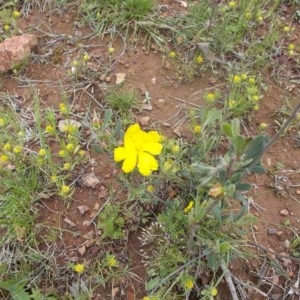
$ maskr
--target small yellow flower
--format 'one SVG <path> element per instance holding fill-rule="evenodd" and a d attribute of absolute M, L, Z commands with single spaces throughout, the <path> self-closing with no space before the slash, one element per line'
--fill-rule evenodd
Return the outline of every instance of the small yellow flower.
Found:
<path fill-rule="evenodd" d="M 246 80 L 248 77 L 246 73 L 245 73 L 241 74 L 241 76 L 242 80 Z"/>
<path fill-rule="evenodd" d="M 9 159 L 7 155 L 3 154 L 1 155 L 0 156 L 0 162 L 2 163 L 6 163 L 8 160 Z"/>
<path fill-rule="evenodd" d="M 261 123 L 259 126 L 259 128 L 262 130 L 264 130 L 269 126 L 265 123 Z"/>
<path fill-rule="evenodd" d="M 42 157 L 46 156 L 47 153 L 45 149 L 43 148 L 41 148 L 38 153 L 38 155 Z"/>
<path fill-rule="evenodd" d="M 204 60 L 202 56 L 200 55 L 199 54 L 196 58 L 196 62 L 199 64 L 202 64 Z"/>
<path fill-rule="evenodd" d="M 4 119 L 2 118 L 0 118 L 0 127 L 6 126 L 5 125 L 6 123 Z"/>
<path fill-rule="evenodd" d="M 234 8 L 235 7 L 237 3 L 234 1 L 230 1 L 228 4 L 229 8 Z"/>
<path fill-rule="evenodd" d="M 70 187 L 66 185 L 63 185 L 61 188 L 61 194 L 65 195 L 69 193 L 70 191 Z"/>
<path fill-rule="evenodd" d="M 83 60 L 86 62 L 90 60 L 90 57 L 87 53 L 83 55 Z"/>
<path fill-rule="evenodd" d="M 82 264 L 76 264 L 73 268 L 75 272 L 76 272 L 80 274 L 84 272 L 85 266 Z"/>
<path fill-rule="evenodd" d="M 294 50 L 295 49 L 295 45 L 293 44 L 289 44 L 288 46 L 288 50 Z"/>
<path fill-rule="evenodd" d="M 200 133 L 202 128 L 201 127 L 200 125 L 196 125 L 194 128 L 194 132 L 196 133 Z"/>
<path fill-rule="evenodd" d="M 52 125 L 48 124 L 45 129 L 46 132 L 50 134 L 51 134 L 55 133 L 55 129 Z"/>
<path fill-rule="evenodd" d="M 64 103 L 60 103 L 59 105 L 59 109 L 62 114 L 67 114 L 69 111 L 67 105 Z"/>
<path fill-rule="evenodd" d="M 189 279 L 186 279 L 184 283 L 185 287 L 187 290 L 191 290 L 194 286 L 194 282 L 191 278 L 187 278 Z"/>
<path fill-rule="evenodd" d="M 3 25 L 5 26 L 3 27 L 5 31 L 9 31 L 11 27 L 9 26 L 11 25 L 5 24 L 7 25 Z"/>
<path fill-rule="evenodd" d="M 80 156 L 84 156 L 85 155 L 85 151 L 81 149 L 81 151 L 80 149 L 78 153 L 79 155 Z"/>
<path fill-rule="evenodd" d="M 252 100 L 255 102 L 259 101 L 259 96 L 258 95 L 254 95 L 253 97 L 252 95 Z"/>
<path fill-rule="evenodd" d="M 171 58 L 175 58 L 176 57 L 176 53 L 172 51 L 171 51 L 168 56 Z"/>
<path fill-rule="evenodd" d="M 21 12 L 14 10 L 12 14 L 13 18 L 17 19 L 21 16 Z"/>
<path fill-rule="evenodd" d="M 73 152 L 75 148 L 74 144 L 70 143 L 66 145 L 66 150 L 70 151 L 68 152 Z"/>
<path fill-rule="evenodd" d="M 289 57 L 294 56 L 294 51 L 293 50 L 289 50 L 288 52 L 288 56 L 291 56 Z"/>
<path fill-rule="evenodd" d="M 115 267 L 117 266 L 118 262 L 115 257 L 116 256 L 108 254 L 106 258 L 107 265 L 110 267 Z"/>
<path fill-rule="evenodd" d="M 50 178 L 50 179 L 52 183 L 56 183 L 58 179 L 59 178 L 55 175 L 52 175 Z"/>
<path fill-rule="evenodd" d="M 242 79 L 241 76 L 238 75 L 234 75 L 233 78 L 233 83 L 235 84 L 239 84 L 240 83 Z"/>
<path fill-rule="evenodd" d="M 194 201 L 190 201 L 186 207 L 184 209 L 184 213 L 188 213 L 193 207 L 194 205 Z"/>
<path fill-rule="evenodd" d="M 13 148 L 13 152 L 16 154 L 18 154 L 22 152 L 22 147 L 18 145 Z"/>
<path fill-rule="evenodd" d="M 255 78 L 254 77 L 250 77 L 248 80 L 249 83 L 251 84 L 255 84 Z"/>
<path fill-rule="evenodd" d="M 63 168 L 63 170 L 68 171 L 71 167 L 72 166 L 68 163 L 64 163 Z"/>
<path fill-rule="evenodd" d="M 112 47 L 109 47 L 108 50 L 109 54 L 113 54 L 115 51 L 116 50 Z"/>
<path fill-rule="evenodd" d="M 71 64 L 71 65 L 75 67 L 78 66 L 79 62 L 77 60 L 73 60 Z"/>
<path fill-rule="evenodd" d="M 65 150 L 60 150 L 58 154 L 60 157 L 65 157 L 67 154 Z"/>
<path fill-rule="evenodd" d="M 248 20 L 250 20 L 252 18 L 252 14 L 250 12 L 246 12 L 245 14 L 245 18 Z"/>
<path fill-rule="evenodd" d="M 256 17 L 256 19 L 258 23 L 262 23 L 263 21 L 263 15 L 262 17 L 261 13 L 258 13 Z"/>
<path fill-rule="evenodd" d="M 171 150 L 173 154 L 175 154 L 179 153 L 180 149 L 179 145 L 173 145 Z"/>
<path fill-rule="evenodd" d="M 12 148 L 10 143 L 5 143 L 3 147 L 3 150 L 6 151 L 10 151 L 11 149 Z"/>
<path fill-rule="evenodd" d="M 291 26 L 284 26 L 283 29 L 284 32 L 289 32 L 291 28 L 289 27 Z"/>
<path fill-rule="evenodd" d="M 235 106 L 236 102 L 235 100 L 230 99 L 228 102 L 228 106 L 229 108 L 233 108 Z"/>
<path fill-rule="evenodd" d="M 19 138 L 24 138 L 26 135 L 24 131 L 19 131 L 17 134 Z"/>
<path fill-rule="evenodd" d="M 153 193 L 155 188 L 154 187 L 151 183 L 149 186 L 148 184 L 146 188 L 147 192 L 152 193 Z"/>
<path fill-rule="evenodd" d="M 213 93 L 209 93 L 205 95 L 205 97 L 206 101 L 210 103 L 214 101 L 215 99 L 215 94 Z"/>
<path fill-rule="evenodd" d="M 259 109 L 259 105 L 256 105 L 252 108 L 256 111 L 260 110 Z"/>
<path fill-rule="evenodd" d="M 211 289 L 210 293 L 212 297 L 213 297 L 217 296 L 218 292 L 216 288 L 215 287 Z"/>

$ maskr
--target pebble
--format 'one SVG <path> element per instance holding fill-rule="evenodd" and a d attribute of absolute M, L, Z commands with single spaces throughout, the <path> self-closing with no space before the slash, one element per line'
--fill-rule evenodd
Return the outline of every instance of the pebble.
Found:
<path fill-rule="evenodd" d="M 122 84 L 125 80 L 126 76 L 126 73 L 117 73 L 116 76 L 116 82 L 114 83 L 118 84 Z"/>
<path fill-rule="evenodd" d="M 86 246 L 84 245 L 81 247 L 77 249 L 79 250 L 77 250 L 80 255 L 83 256 L 86 252 Z"/>
<path fill-rule="evenodd" d="M 277 229 L 275 228 L 269 228 L 267 231 L 268 234 L 271 235 L 276 235 L 277 233 Z"/>
<path fill-rule="evenodd" d="M 152 85 L 156 85 L 156 77 L 152 77 L 154 78 L 151 78 L 151 81 Z"/>
<path fill-rule="evenodd" d="M 153 108 L 151 104 L 149 103 L 143 103 L 141 107 L 142 110 L 151 111 L 153 110 Z"/>
<path fill-rule="evenodd" d="M 289 211 L 287 209 L 283 209 L 280 211 L 280 215 L 283 216 L 288 216 L 289 215 Z"/>
<path fill-rule="evenodd" d="M 88 206 L 84 205 L 79 205 L 81 206 L 77 206 L 77 208 L 79 211 L 81 215 L 83 215 L 87 212 L 91 210 L 90 209 Z"/>
<path fill-rule="evenodd" d="M 141 117 L 139 120 L 140 125 L 144 126 L 148 125 L 149 121 L 150 121 L 150 117 L 148 116 L 143 116 L 145 117 Z"/>
<path fill-rule="evenodd" d="M 87 173 L 89 174 L 84 174 L 82 177 L 82 185 L 86 186 L 87 187 L 93 188 L 94 189 L 98 185 L 100 181 L 96 176 L 94 173 Z"/>

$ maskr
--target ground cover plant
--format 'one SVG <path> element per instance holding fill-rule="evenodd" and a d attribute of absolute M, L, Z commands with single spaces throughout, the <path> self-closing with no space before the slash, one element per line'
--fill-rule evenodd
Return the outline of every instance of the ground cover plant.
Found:
<path fill-rule="evenodd" d="M 259 299 L 292 299 L 300 293 L 297 285 L 299 271 L 298 188 L 299 107 L 297 96 L 299 89 L 300 31 L 297 1 L 159 1 L 113 0 L 93 1 L 25 0 L 0 3 L 0 41 L 25 32 L 34 33 L 40 41 L 28 58 L 13 66 L 9 72 L 0 75 L 0 233 L 0 298 L 7 299 Z"/>

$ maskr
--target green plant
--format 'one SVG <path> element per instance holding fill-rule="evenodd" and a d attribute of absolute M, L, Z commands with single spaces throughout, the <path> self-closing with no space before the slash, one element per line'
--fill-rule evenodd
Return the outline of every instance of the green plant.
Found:
<path fill-rule="evenodd" d="M 137 96 L 137 92 L 133 89 L 128 90 L 123 88 L 119 89 L 114 89 L 109 92 L 105 97 L 105 100 L 111 108 L 121 113 L 128 114 L 131 109 L 137 104 L 138 97 Z"/>

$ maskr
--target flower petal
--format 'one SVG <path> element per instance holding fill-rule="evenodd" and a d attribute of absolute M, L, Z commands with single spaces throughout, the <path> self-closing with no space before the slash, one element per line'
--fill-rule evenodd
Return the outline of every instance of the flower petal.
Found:
<path fill-rule="evenodd" d="M 125 159 L 126 157 L 126 149 L 123 147 L 117 147 L 119 148 L 115 148 L 114 151 L 114 161 L 119 162 Z"/>
<path fill-rule="evenodd" d="M 150 131 L 149 130 L 148 135 L 151 139 L 153 142 L 160 142 L 162 139 L 161 135 L 156 131 Z"/>
<path fill-rule="evenodd" d="M 125 134 L 124 139 L 124 145 L 127 149 L 128 146 L 133 146 L 140 137 L 141 133 L 143 133 L 141 129 L 140 128 L 139 124 L 136 124 L 129 126 Z"/>
<path fill-rule="evenodd" d="M 133 149 L 131 150 L 126 149 L 126 156 L 123 163 L 122 168 L 123 172 L 125 173 L 129 173 L 133 171 L 137 163 L 137 152 L 134 150 Z"/>
<path fill-rule="evenodd" d="M 146 142 L 143 147 L 144 151 L 148 152 L 153 155 L 159 155 L 161 152 L 162 148 L 163 148 L 161 144 L 153 142 L 148 142 L 148 143 Z"/>
<path fill-rule="evenodd" d="M 143 176 L 147 176 L 151 175 L 152 171 L 154 171 L 158 169 L 158 165 L 157 161 L 151 154 L 143 152 L 139 152 L 141 153 L 138 153 L 138 167 L 139 171 Z"/>

